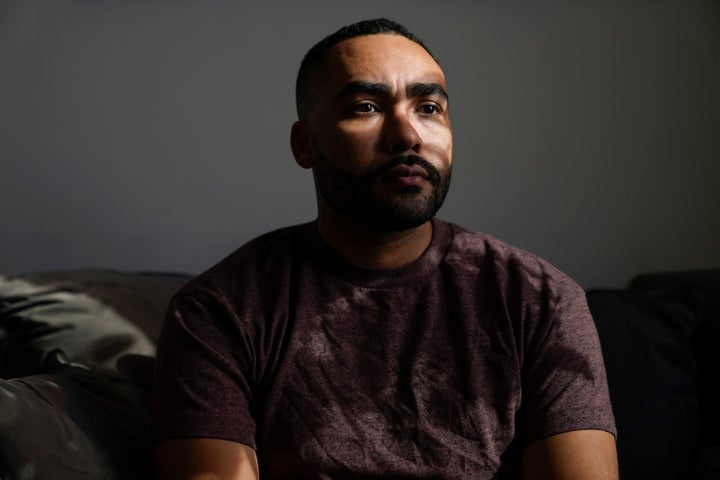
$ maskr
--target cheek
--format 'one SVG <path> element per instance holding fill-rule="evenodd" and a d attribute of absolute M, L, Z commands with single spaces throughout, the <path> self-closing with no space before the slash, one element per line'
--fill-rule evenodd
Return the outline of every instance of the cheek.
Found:
<path fill-rule="evenodd" d="M 453 145 L 453 139 L 452 134 L 450 134 L 448 140 L 447 152 L 448 158 L 448 163 L 452 163 Z"/>
<path fill-rule="evenodd" d="M 450 165 L 452 161 L 453 141 L 452 131 L 446 127 L 438 127 L 440 126 L 428 130 L 426 138 L 431 139 L 425 143 L 426 149 L 430 155 L 431 155 L 437 159 L 435 160 L 444 164 Z"/>
<path fill-rule="evenodd" d="M 345 125 L 338 125 L 325 135 L 316 137 L 313 146 L 315 150 L 325 156 L 327 160 L 346 171 L 354 173 L 361 173 L 367 165 L 372 164 L 376 147 L 377 137 L 367 129 L 355 128 Z"/>

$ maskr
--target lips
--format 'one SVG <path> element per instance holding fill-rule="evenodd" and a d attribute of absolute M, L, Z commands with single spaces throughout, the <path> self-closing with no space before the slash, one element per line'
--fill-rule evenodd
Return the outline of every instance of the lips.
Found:
<path fill-rule="evenodd" d="M 394 167 L 385 174 L 382 178 L 390 179 L 402 177 L 420 177 L 427 180 L 429 176 L 426 170 L 422 167 L 418 165 L 399 165 Z"/>

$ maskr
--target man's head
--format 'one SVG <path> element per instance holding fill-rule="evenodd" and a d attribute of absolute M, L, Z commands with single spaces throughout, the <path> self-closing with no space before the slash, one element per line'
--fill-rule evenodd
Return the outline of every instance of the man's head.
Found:
<path fill-rule="evenodd" d="M 313 97 L 317 90 L 317 81 L 316 76 L 320 74 L 331 49 L 337 44 L 345 40 L 361 36 L 385 34 L 400 35 L 416 43 L 424 48 L 428 54 L 433 55 L 424 43 L 404 26 L 389 19 L 380 18 L 378 19 L 361 21 L 341 28 L 337 31 L 329 35 L 313 46 L 306 54 L 301 63 L 296 81 L 296 107 L 299 120 L 306 117 L 313 102 Z"/>
<path fill-rule="evenodd" d="M 297 80 L 297 100 L 299 121 L 293 124 L 291 144 L 298 165 L 313 169 L 318 197 L 319 215 L 334 215 L 364 227 L 386 231 L 407 229 L 426 223 L 441 206 L 449 185 L 451 167 L 452 145 L 446 84 L 443 72 L 426 47 L 403 26 L 385 19 L 360 22 L 343 28 L 323 40 L 310 50 L 303 61 Z"/>

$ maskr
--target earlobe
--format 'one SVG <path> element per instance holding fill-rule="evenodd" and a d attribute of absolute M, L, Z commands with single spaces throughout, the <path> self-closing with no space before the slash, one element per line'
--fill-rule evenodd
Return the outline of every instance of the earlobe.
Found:
<path fill-rule="evenodd" d="M 303 168 L 311 168 L 313 165 L 313 154 L 311 146 L 310 137 L 302 121 L 297 121 L 292 125 L 290 142 L 292 151 L 297 164 Z"/>

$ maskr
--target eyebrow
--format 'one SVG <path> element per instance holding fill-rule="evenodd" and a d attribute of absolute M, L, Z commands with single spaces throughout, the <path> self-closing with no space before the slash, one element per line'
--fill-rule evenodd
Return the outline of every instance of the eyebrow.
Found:
<path fill-rule="evenodd" d="M 364 81 L 352 81 L 341 90 L 337 96 L 338 100 L 344 97 L 359 94 L 366 94 L 378 96 L 386 96 L 390 95 L 390 89 L 389 85 L 381 83 L 375 83 Z"/>
<path fill-rule="evenodd" d="M 411 85 L 408 89 L 408 94 L 412 97 L 435 96 L 439 97 L 443 99 L 449 103 L 449 96 L 446 90 L 438 83 L 416 83 Z"/>
<path fill-rule="evenodd" d="M 383 83 L 376 83 L 364 81 L 352 81 L 343 88 L 336 97 L 339 99 L 348 96 L 360 94 L 367 94 L 375 96 L 389 96 L 391 92 L 390 86 Z M 408 95 L 412 97 L 429 96 L 435 96 L 440 97 L 449 103 L 449 97 L 446 91 L 440 83 L 414 83 L 409 86 L 407 90 Z"/>

